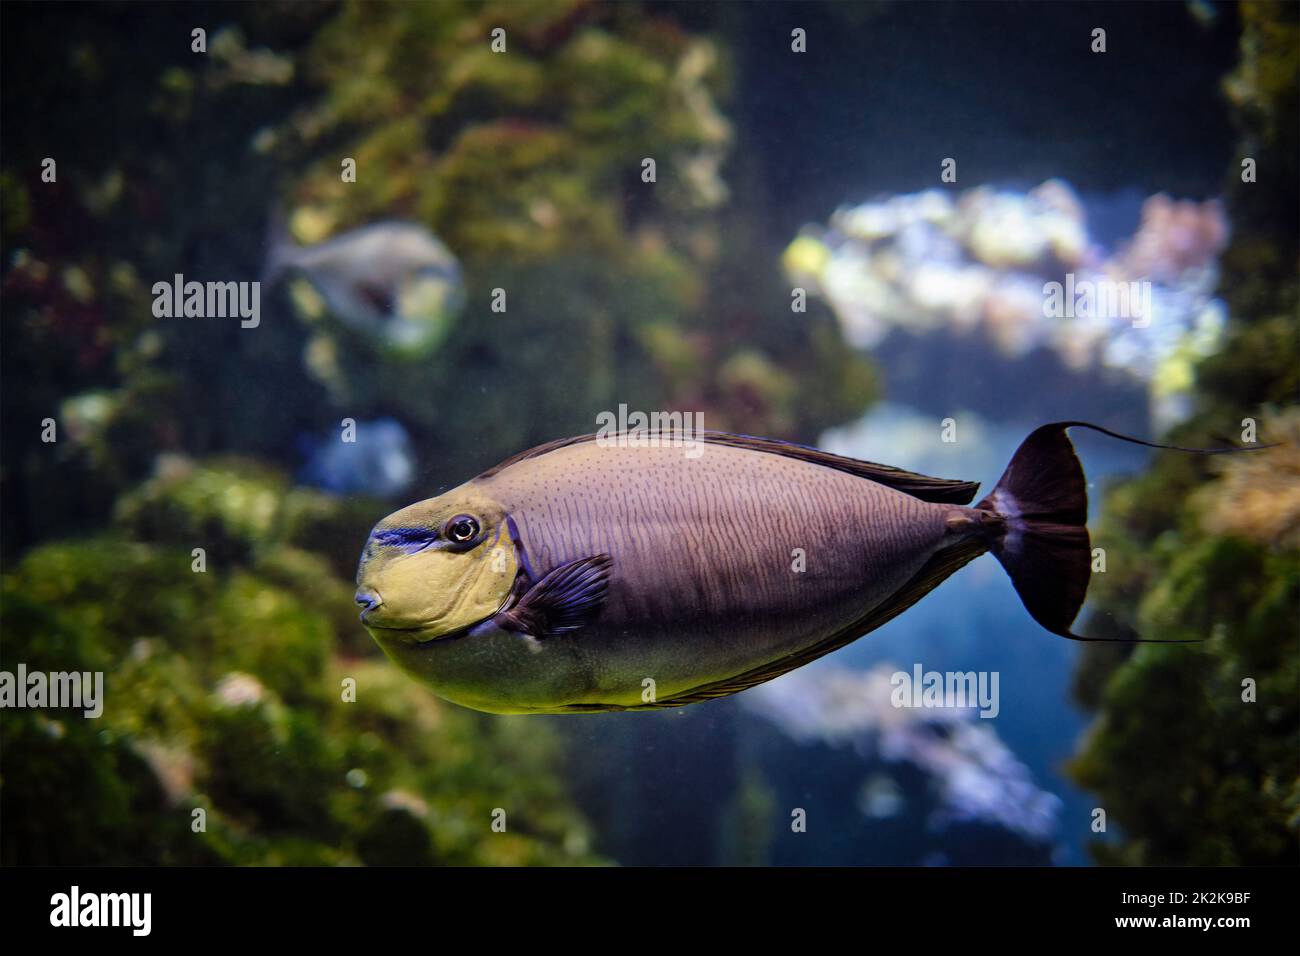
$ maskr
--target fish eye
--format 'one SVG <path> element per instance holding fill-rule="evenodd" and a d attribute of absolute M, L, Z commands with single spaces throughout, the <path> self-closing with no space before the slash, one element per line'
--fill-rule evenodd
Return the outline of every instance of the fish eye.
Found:
<path fill-rule="evenodd" d="M 447 522 L 445 533 L 446 538 L 455 543 L 465 543 L 472 540 L 479 534 L 480 526 L 476 519 L 468 515 L 458 515 Z"/>

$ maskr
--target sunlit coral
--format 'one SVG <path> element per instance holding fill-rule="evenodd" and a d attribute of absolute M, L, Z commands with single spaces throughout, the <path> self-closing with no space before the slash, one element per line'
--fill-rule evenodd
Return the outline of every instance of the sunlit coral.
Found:
<path fill-rule="evenodd" d="M 923 335 L 978 331 L 1009 359 L 1043 348 L 1055 352 L 1068 368 L 1081 372 L 1098 365 L 1117 370 L 1147 385 L 1154 420 L 1164 426 L 1185 418 L 1195 362 L 1217 349 L 1226 316 L 1223 304 L 1213 297 L 1218 256 L 1228 241 L 1228 224 L 1221 204 L 1151 196 L 1143 205 L 1140 226 L 1131 240 L 1107 251 L 1089 237 L 1085 205 L 1066 183 L 1053 179 L 1025 193 L 979 186 L 953 197 L 937 189 L 887 198 L 836 211 L 826 229 L 806 227 L 787 249 L 783 260 L 790 279 L 827 300 L 851 343 L 866 350 L 878 346 L 895 328 Z"/>

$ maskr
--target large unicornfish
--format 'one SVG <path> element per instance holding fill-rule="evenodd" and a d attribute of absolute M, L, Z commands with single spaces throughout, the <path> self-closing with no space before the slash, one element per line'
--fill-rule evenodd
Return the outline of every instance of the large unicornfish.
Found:
<path fill-rule="evenodd" d="M 705 431 L 690 455 L 671 442 L 604 440 L 592 435 L 556 441 L 521 453 L 440 496 L 412 504 L 378 522 L 365 547 L 357 574 L 364 625 L 393 661 L 440 696 L 464 706 L 495 713 L 594 712 L 670 707 L 721 697 L 764 682 L 847 644 L 900 614 L 971 559 L 991 551 L 1007 571 L 1028 612 L 1047 630 L 1066 637 L 1086 595 L 1091 565 L 1085 478 L 1065 429 L 1082 422 L 1040 426 L 1023 442 L 992 492 L 971 508 L 977 484 L 930 477 L 780 441 Z"/>

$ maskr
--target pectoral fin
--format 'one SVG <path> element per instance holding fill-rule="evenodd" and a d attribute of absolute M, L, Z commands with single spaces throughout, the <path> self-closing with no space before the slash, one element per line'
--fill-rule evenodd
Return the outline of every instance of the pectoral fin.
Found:
<path fill-rule="evenodd" d="M 555 568 L 525 592 L 517 603 L 497 616 L 496 622 L 502 629 L 526 633 L 534 637 L 544 638 L 577 630 L 594 620 L 606 597 L 613 560 L 607 553 L 580 559 Z"/>

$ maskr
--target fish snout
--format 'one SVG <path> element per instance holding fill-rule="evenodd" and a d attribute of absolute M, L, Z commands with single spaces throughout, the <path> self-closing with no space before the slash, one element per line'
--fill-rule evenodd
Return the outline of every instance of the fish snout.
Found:
<path fill-rule="evenodd" d="M 355 593 L 355 602 L 362 609 L 361 616 L 362 620 L 366 621 L 366 615 L 383 604 L 383 600 L 378 591 L 368 588 L 362 587 Z"/>

